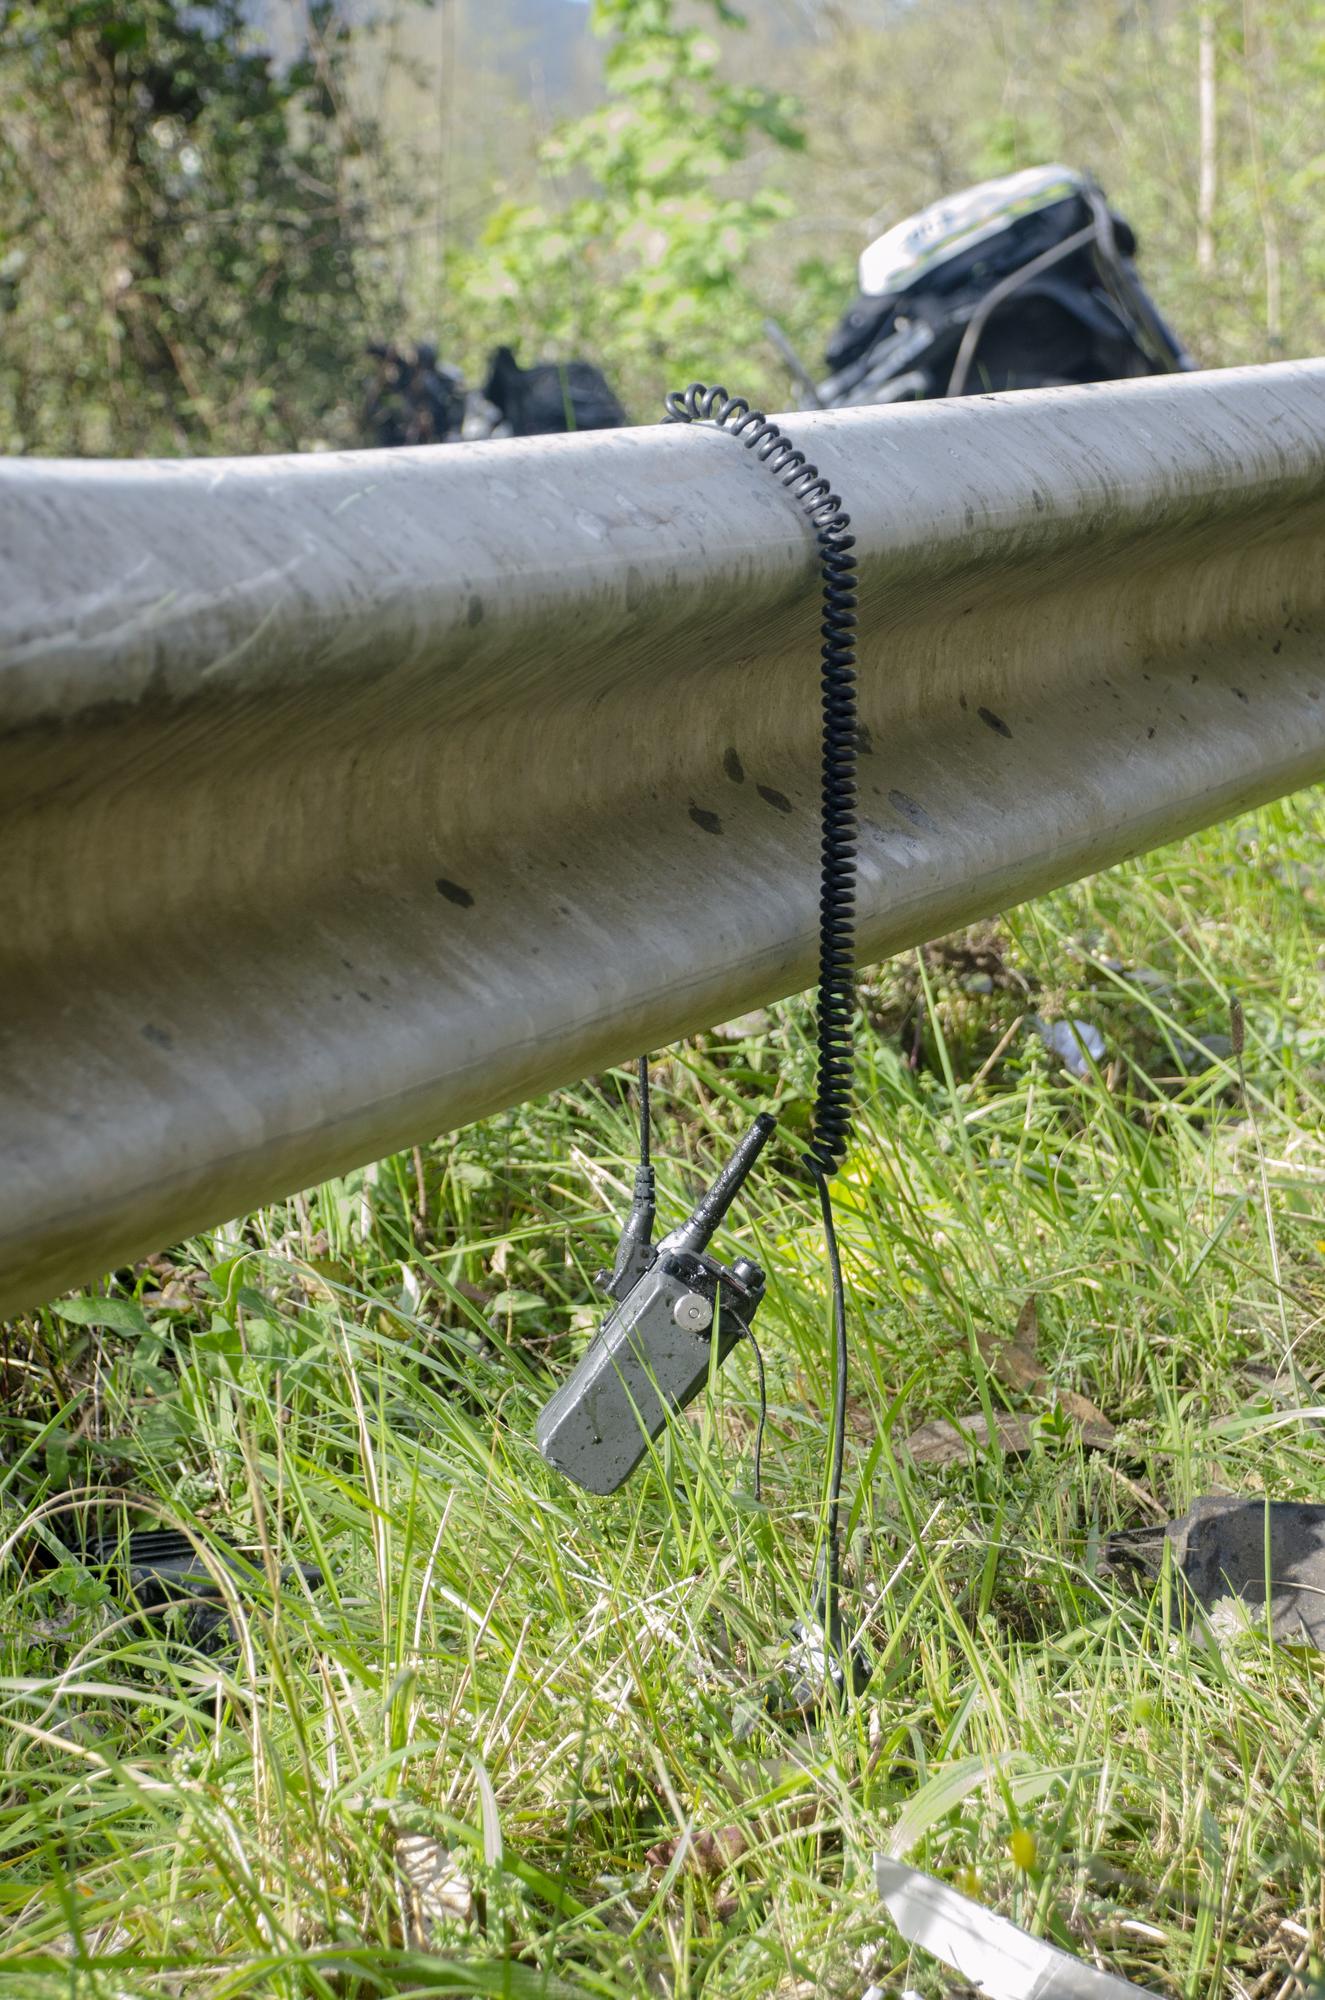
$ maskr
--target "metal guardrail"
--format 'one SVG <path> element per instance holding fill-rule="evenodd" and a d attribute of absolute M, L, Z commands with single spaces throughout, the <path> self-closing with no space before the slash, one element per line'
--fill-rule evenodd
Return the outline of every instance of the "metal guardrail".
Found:
<path fill-rule="evenodd" d="M 13 461 L 0 477 L 0 1309 L 14 1309 L 221 1218 L 807 984 L 813 975 L 817 865 L 817 613 L 812 540 L 796 506 L 726 437 L 653 427 L 573 439 L 287 459 L 119 464 Z M 861 596 L 861 940 L 870 960 L 1325 775 L 1325 361 L 1098 387 L 794 418 L 790 428 L 845 496 L 859 537 Z"/>

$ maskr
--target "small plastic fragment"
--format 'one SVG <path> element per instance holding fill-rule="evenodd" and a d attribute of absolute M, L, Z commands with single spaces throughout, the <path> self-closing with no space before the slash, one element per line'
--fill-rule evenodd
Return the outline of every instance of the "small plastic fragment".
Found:
<path fill-rule="evenodd" d="M 874 1855 L 876 1887 L 902 1937 L 948 1965 L 989 2000 L 1159 2000 L 1152 1991 L 1096 1969 L 1028 1933 L 932 1876 L 882 1854 Z"/>
<path fill-rule="evenodd" d="M 1050 1053 L 1058 1057 L 1070 1074 L 1081 1079 L 1089 1074 L 1091 1062 L 1097 1066 L 1103 1062 L 1106 1051 L 1104 1035 L 1094 1024 L 1081 1019 L 1047 1022 L 1039 1015 L 1031 1014 L 1025 1018 L 1028 1030 L 1038 1035 Z"/>

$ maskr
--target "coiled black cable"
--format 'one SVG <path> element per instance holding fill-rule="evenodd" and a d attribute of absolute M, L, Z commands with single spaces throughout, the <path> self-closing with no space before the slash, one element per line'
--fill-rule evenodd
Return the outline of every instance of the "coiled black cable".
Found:
<path fill-rule="evenodd" d="M 821 767 L 821 854 L 817 1015 L 817 1086 L 807 1164 L 826 1181 L 840 1164 L 849 1140 L 852 1090 L 857 850 L 856 804 L 857 716 L 854 632 L 856 624 L 855 541 L 841 499 L 774 422 L 722 388 L 693 383 L 683 393 L 669 392 L 665 402 L 667 422 L 713 424 L 749 448 L 801 505 L 816 533 L 822 578 L 821 669 L 822 748 Z"/>
<path fill-rule="evenodd" d="M 820 1575 L 820 1618 L 831 1650 L 839 1651 L 839 1519 L 844 1457 L 848 1358 L 843 1280 L 832 1212 L 830 1182 L 844 1156 L 850 1136 L 854 1049 L 858 730 L 855 674 L 856 564 L 850 518 L 828 482 L 773 421 L 722 387 L 693 383 L 683 392 L 670 392 L 665 398 L 666 422 L 710 424 L 735 438 L 758 458 L 801 505 L 816 533 L 822 581 L 821 666 L 822 755 L 816 1094 L 807 1163 L 819 1194 L 830 1274 L 834 1328 L 834 1389 L 825 1545 Z"/>

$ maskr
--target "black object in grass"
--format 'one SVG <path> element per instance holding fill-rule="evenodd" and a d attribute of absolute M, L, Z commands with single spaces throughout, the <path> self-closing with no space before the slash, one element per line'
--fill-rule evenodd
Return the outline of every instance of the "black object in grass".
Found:
<path fill-rule="evenodd" d="M 84 1565 L 101 1573 L 120 1601 L 155 1622 L 174 1624 L 189 1645 L 212 1655 L 224 1650 L 235 1639 L 225 1589 L 216 1571 L 224 1570 L 238 1597 L 252 1596 L 266 1585 L 262 1565 L 228 1545 L 209 1545 L 207 1560 L 189 1535 L 169 1529 L 97 1536 L 76 1552 Z M 281 1570 L 281 1587 L 290 1587 L 300 1576 L 311 1590 L 319 1590 L 325 1579 L 317 1566 L 301 1563 Z"/>
<path fill-rule="evenodd" d="M 1166 1543 L 1195 1603 L 1212 1615 L 1216 1631 L 1243 1623 L 1266 1628 L 1279 1643 L 1308 1644 L 1325 1652 L 1325 1504 L 1277 1501 L 1255 1496 L 1206 1496 L 1195 1500 L 1186 1515 L 1162 1525 L 1115 1533 L 1105 1545 L 1106 1564 L 1115 1571 L 1131 1570 L 1152 1578 L 1161 1574 Z"/>

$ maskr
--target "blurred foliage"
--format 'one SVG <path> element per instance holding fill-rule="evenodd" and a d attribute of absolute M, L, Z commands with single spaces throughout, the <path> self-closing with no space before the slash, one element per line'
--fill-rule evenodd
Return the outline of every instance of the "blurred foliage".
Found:
<path fill-rule="evenodd" d="M 451 259 L 448 291 L 465 309 L 457 335 L 472 345 L 476 334 L 556 356 L 609 356 L 619 391 L 645 415 L 653 415 L 660 385 L 678 366 L 699 374 L 759 344 L 763 307 L 750 282 L 750 254 L 756 241 L 790 213 L 790 203 L 769 177 L 743 186 L 738 171 L 755 141 L 775 151 L 798 149 L 805 143 L 792 99 L 782 91 L 724 80 L 720 46 L 706 28 L 679 24 L 674 0 L 593 0 L 593 27 L 611 40 L 604 61 L 605 102 L 588 115 L 555 131 L 540 148 L 538 198 L 498 205 L 475 246 Z M 742 18 L 721 0 L 712 0 L 716 24 L 739 28 Z"/>
<path fill-rule="evenodd" d="M 205 11 L 174 0 L 25 0 L 7 11 L 0 73 L 0 448 L 12 451 L 128 454 L 305 448 L 325 437 L 349 437 L 363 326 L 373 293 L 362 248 L 376 140 L 349 112 L 343 90 L 348 31 L 326 0 L 312 0 L 302 45 L 284 65 L 253 45 L 240 0 L 213 0 Z"/>
<path fill-rule="evenodd" d="M 1224 367 L 1325 351 L 1325 147 L 1325 46 L 1317 0 L 1011 0 L 925 0 L 895 10 L 836 4 L 803 80 L 808 148 L 791 182 L 799 238 L 836 266 L 849 287 L 851 262 L 867 238 L 941 194 L 987 176 L 1056 159 L 1094 174 L 1139 234 L 1141 275 L 1201 364 Z M 1210 17 L 1215 50 L 1215 268 L 1203 273 L 1197 261 L 1198 43 L 1202 15 Z M 794 300 L 790 321 L 817 345 L 818 331 L 797 320 Z"/>
<path fill-rule="evenodd" d="M 275 449 L 357 441 L 365 339 L 430 337 L 477 383 L 492 345 L 507 341 L 525 362 L 581 355 L 603 367 L 635 419 L 653 417 L 664 389 L 698 374 L 785 404 L 788 381 L 761 332 L 766 312 L 781 318 L 811 365 L 854 286 L 854 259 L 871 236 L 931 199 L 985 175 L 1056 158 L 1094 173 L 1141 237 L 1141 271 L 1162 309 L 1205 366 L 1252 362 L 1325 350 L 1325 150 L 1325 47 L 1312 0 L 769 0 L 744 19 L 724 0 L 591 0 L 602 60 L 594 107 L 559 123 L 524 52 L 494 81 L 455 25 L 457 0 L 384 0 L 370 15 L 335 0 L 192 6 L 177 0 L 0 0 L 0 450 L 74 453 Z M 1213 269 L 1197 263 L 1198 41 L 1203 16 L 1213 28 L 1217 119 Z M 564 16 L 547 0 L 544 36 L 565 36 Z M 413 92 L 386 89 L 392 61 Z"/>

